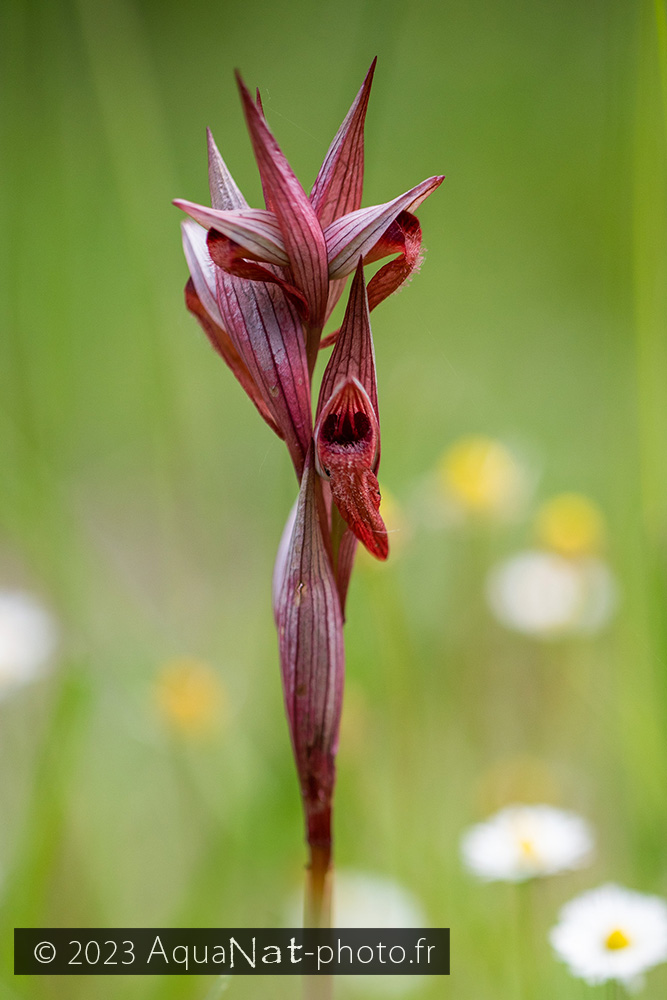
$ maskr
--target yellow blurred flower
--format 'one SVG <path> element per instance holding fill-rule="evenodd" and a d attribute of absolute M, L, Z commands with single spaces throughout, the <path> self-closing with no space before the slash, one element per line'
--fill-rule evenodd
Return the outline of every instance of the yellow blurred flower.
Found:
<path fill-rule="evenodd" d="M 539 541 L 546 547 L 568 557 L 573 557 L 595 553 L 601 549 L 604 543 L 605 529 L 604 516 L 597 506 L 585 496 L 574 493 L 563 493 L 544 503 L 538 512 L 536 519 L 536 531 Z"/>
<path fill-rule="evenodd" d="M 512 514 L 521 500 L 525 485 L 523 471 L 511 451 L 500 442 L 491 438 L 479 435 L 462 437 L 443 454 L 439 464 L 440 481 L 446 495 L 463 509 L 472 513 L 501 517 Z"/>
<path fill-rule="evenodd" d="M 171 730 L 182 736 L 190 738 L 207 737 L 216 733 L 219 729 L 225 713 L 226 703 L 225 691 L 219 677 L 210 665 L 194 658 L 185 657 L 169 661 L 162 666 L 155 678 L 153 696 L 158 713 Z"/>

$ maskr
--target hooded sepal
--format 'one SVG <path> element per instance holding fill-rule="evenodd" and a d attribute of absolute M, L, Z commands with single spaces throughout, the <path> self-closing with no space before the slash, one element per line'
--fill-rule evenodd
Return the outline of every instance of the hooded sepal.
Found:
<path fill-rule="evenodd" d="M 344 676 L 343 619 L 332 563 L 321 481 L 314 470 L 312 447 L 307 457 L 292 526 L 288 522 L 280 548 L 274 576 L 274 611 L 278 632 L 284 697 L 306 816 L 308 839 L 311 847 L 329 848 L 331 836 L 330 821 Z"/>
<path fill-rule="evenodd" d="M 207 127 L 208 172 L 209 186 L 212 208 L 226 211 L 231 211 L 248 207 L 247 202 L 226 165 L 218 149 L 210 129 Z"/>
<path fill-rule="evenodd" d="M 226 363 L 265 421 L 282 440 L 284 435 L 269 412 L 259 391 L 246 366 L 240 357 L 230 338 L 221 326 L 217 325 L 211 318 L 198 295 L 192 277 L 185 286 L 185 295 L 186 307 L 198 320 L 210 343 Z"/>
<path fill-rule="evenodd" d="M 278 284 L 294 303 L 302 319 L 308 320 L 309 308 L 304 295 L 293 285 L 285 280 L 276 268 L 285 269 L 289 263 L 280 228 L 274 214 L 268 211 L 245 208 L 232 210 L 221 210 L 176 198 L 173 203 L 208 231 L 209 251 L 214 264 L 233 275 L 251 280 Z M 258 262 L 275 266 L 272 271 Z"/>
<path fill-rule="evenodd" d="M 320 390 L 314 439 L 318 472 L 328 480 L 333 499 L 342 517 L 356 537 L 378 558 L 384 560 L 388 554 L 387 532 L 379 512 L 380 492 L 376 476 L 380 457 L 380 434 L 374 354 L 363 271 L 363 262 L 359 260 L 340 334 L 324 373 Z"/>
<path fill-rule="evenodd" d="M 223 324 L 256 383 L 269 410 L 283 433 L 299 479 L 302 473 L 304 461 L 312 435 L 312 423 L 308 367 L 300 320 L 294 307 L 277 285 L 251 281 L 229 274 L 218 268 L 216 272 L 217 297 Z"/>
<path fill-rule="evenodd" d="M 358 380 L 353 378 L 344 382 L 331 398 L 321 414 L 315 429 L 315 441 L 318 471 L 329 483 L 333 500 L 343 519 L 354 534 L 377 559 L 384 560 L 388 554 L 388 541 L 386 529 L 379 512 L 381 496 L 375 472 L 379 450 L 379 428 L 370 399 Z"/>
<path fill-rule="evenodd" d="M 238 74 L 237 78 L 247 123 L 267 202 L 272 207 L 281 230 L 294 282 L 305 297 L 309 308 L 309 327 L 312 332 L 312 339 L 318 343 L 324 320 L 328 294 L 327 253 L 322 228 L 306 194 L 270 130 L 261 112 Z"/>
<path fill-rule="evenodd" d="M 360 208 L 362 199 L 364 166 L 364 125 L 373 77 L 377 60 L 375 58 L 350 109 L 328 151 L 310 195 L 310 200 L 323 228 L 338 218 Z M 346 276 L 329 282 L 325 322 L 329 318 L 342 294 L 347 280 Z"/>
<path fill-rule="evenodd" d="M 255 394 L 248 393 L 256 404 L 256 394 L 260 396 L 272 423 L 285 440 L 299 479 L 312 436 L 310 381 L 300 318 L 294 306 L 277 284 L 252 281 L 227 273 L 212 263 L 206 241 L 206 231 L 194 222 L 186 222 L 183 227 L 185 252 L 197 294 L 213 321 L 225 331 L 256 389 Z M 247 209 L 246 202 L 231 176 L 209 132 L 208 136 L 209 180 L 213 211 L 233 213 Z"/>
<path fill-rule="evenodd" d="M 337 385 L 349 378 L 357 379 L 369 397 L 374 411 L 376 421 L 379 425 L 379 419 L 374 351 L 362 261 L 358 260 L 356 269 L 342 326 L 336 339 L 336 344 L 323 375 L 318 401 L 317 420 L 333 394 Z"/>
<path fill-rule="evenodd" d="M 183 245 L 191 276 L 186 285 L 185 292 L 186 307 L 198 320 L 209 341 L 231 370 L 263 418 L 280 438 L 285 438 L 266 405 L 261 393 L 228 334 L 224 329 L 216 298 L 215 271 L 206 248 L 206 232 L 195 222 L 189 220 L 182 223 Z"/>
<path fill-rule="evenodd" d="M 323 228 L 341 216 L 356 210 L 361 206 L 364 168 L 364 125 L 371 87 L 377 59 L 374 59 L 363 83 L 347 115 L 333 140 L 311 191 L 310 201 Z"/>

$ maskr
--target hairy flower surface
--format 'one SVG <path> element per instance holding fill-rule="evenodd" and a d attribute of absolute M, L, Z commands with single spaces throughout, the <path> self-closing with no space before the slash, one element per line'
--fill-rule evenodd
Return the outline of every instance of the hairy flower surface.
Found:
<path fill-rule="evenodd" d="M 654 966 L 667 961 L 667 902 L 659 897 L 647 895 L 612 884 L 606 884 L 574 899 L 561 910 L 558 923 L 550 932 L 550 941 L 557 954 L 568 966 L 571 973 L 592 985 L 600 984 L 610 980 L 619 981 L 631 990 L 642 987 L 642 974 Z"/>
<path fill-rule="evenodd" d="M 472 827 L 462 836 L 461 851 L 465 866 L 479 878 L 489 881 L 508 881 L 517 882 L 581 867 L 591 860 L 593 849 L 593 836 L 590 826 L 580 816 L 545 805 L 516 805 L 505 808 L 488 820 Z"/>

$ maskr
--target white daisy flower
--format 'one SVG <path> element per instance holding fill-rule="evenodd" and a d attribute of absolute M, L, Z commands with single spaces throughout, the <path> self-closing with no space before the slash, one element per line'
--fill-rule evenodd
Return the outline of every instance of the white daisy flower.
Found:
<path fill-rule="evenodd" d="M 464 833 L 461 843 L 463 861 L 469 870 L 483 880 L 520 882 L 531 878 L 550 875 L 584 866 L 591 860 L 594 843 L 592 831 L 588 823 L 577 815 L 546 805 L 513 805 L 505 808 L 486 821 L 474 826 Z"/>
<path fill-rule="evenodd" d="M 542 638 L 549 638 L 571 633 L 593 633 L 602 628 L 611 617 L 617 601 L 615 582 L 607 565 L 598 558 L 569 559 L 555 553 L 537 550 L 528 550 L 515 555 L 495 567 L 488 576 L 486 591 L 489 606 L 499 622 L 509 629 Z"/>
<path fill-rule="evenodd" d="M 50 613 L 31 595 L 17 591 L 0 591 L 0 699 L 16 688 L 36 680 L 48 672 L 57 644 L 57 627 Z"/>
<path fill-rule="evenodd" d="M 398 883 L 384 876 L 352 871 L 337 872 L 334 879 L 332 924 L 336 928 L 418 928 L 427 926 L 427 921 L 421 906 L 415 897 Z M 345 976 L 338 979 L 342 987 L 346 985 L 359 995 L 385 998 L 406 996 L 414 992 L 422 984 L 422 977 L 416 976 L 373 975 L 369 976 Z"/>
<path fill-rule="evenodd" d="M 393 880 L 383 876 L 361 872 L 343 870 L 335 873 L 333 893 L 333 926 L 344 928 L 418 928 L 426 926 L 426 918 L 420 905 L 413 895 Z"/>
<path fill-rule="evenodd" d="M 650 968 L 667 960 L 667 902 L 658 897 L 647 895 L 612 884 L 607 884 L 575 898 L 562 909 L 558 923 L 550 932 L 550 942 L 560 958 L 567 964 L 571 973 L 594 986 L 610 980 L 618 980 L 631 990 L 642 986 L 642 974 Z"/>

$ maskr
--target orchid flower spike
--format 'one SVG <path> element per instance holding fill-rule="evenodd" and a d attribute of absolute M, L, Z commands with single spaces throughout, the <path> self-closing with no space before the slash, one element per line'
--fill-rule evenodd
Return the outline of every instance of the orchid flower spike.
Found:
<path fill-rule="evenodd" d="M 389 201 L 362 209 L 365 119 L 375 67 L 375 60 L 330 146 L 309 195 L 305 192 L 267 124 L 259 94 L 254 98 L 237 75 L 243 109 L 263 189 L 265 208 L 249 207 L 208 132 L 209 206 L 179 199 L 173 202 L 190 217 L 182 223 L 183 246 L 190 273 L 185 292 L 187 305 L 266 423 L 286 443 L 299 483 L 298 496 L 283 533 L 274 570 L 273 601 L 286 711 L 301 792 L 310 857 L 308 913 L 315 924 L 325 919 L 323 902 L 332 849 L 331 821 L 344 674 L 343 624 L 346 597 L 358 541 L 380 560 L 388 558 L 388 535 L 381 516 L 377 475 L 380 459 L 380 421 L 370 312 L 409 279 L 421 261 L 421 227 L 413 212 L 444 180 L 434 175 Z M 354 274 L 342 328 L 323 337 L 323 330 L 350 276 Z M 320 349 L 335 344 L 322 378 L 313 426 L 311 397 L 313 372 Z M 377 270 L 366 288 L 363 266 L 387 257 L 393 258 Z"/>

